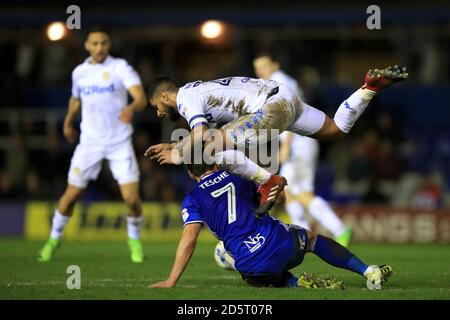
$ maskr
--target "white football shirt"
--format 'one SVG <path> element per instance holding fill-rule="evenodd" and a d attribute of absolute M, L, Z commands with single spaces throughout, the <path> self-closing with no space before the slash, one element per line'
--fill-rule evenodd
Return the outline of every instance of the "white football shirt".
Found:
<path fill-rule="evenodd" d="M 277 82 L 270 80 L 255 79 L 246 77 L 229 77 L 206 82 L 200 81 L 191 82 L 180 88 L 177 97 L 177 105 L 179 113 L 187 120 L 191 128 L 202 123 L 227 123 L 245 114 L 253 113 L 259 110 L 265 102 L 268 96 L 273 90 L 279 86 Z"/>
<path fill-rule="evenodd" d="M 72 96 L 81 100 L 82 113 L 80 143 L 111 144 L 117 143 L 125 140 L 129 138 L 133 131 L 132 125 L 123 123 L 119 119 L 120 112 L 128 103 L 128 95 L 127 91 L 130 87 L 141 84 L 140 77 L 134 69 L 126 60 L 109 56 L 101 63 L 94 64 L 90 63 L 91 57 L 88 58 L 74 69 L 72 75 Z"/>

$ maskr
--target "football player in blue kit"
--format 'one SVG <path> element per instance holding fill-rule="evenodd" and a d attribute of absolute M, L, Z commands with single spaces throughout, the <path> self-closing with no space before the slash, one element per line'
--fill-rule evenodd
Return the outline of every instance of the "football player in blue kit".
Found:
<path fill-rule="evenodd" d="M 333 278 L 319 278 L 310 273 L 304 273 L 298 278 L 288 271 L 301 264 L 306 253 L 311 252 L 333 266 L 349 270 L 364 276 L 367 280 L 367 288 L 372 289 L 380 289 L 392 272 L 392 267 L 385 265 L 367 265 L 347 249 L 331 239 L 294 225 L 287 225 L 269 215 L 258 218 L 253 213 L 259 202 L 256 183 L 220 169 L 216 165 L 198 164 L 187 164 L 189 176 L 198 183 L 185 198 L 182 205 L 182 214 L 184 229 L 177 250 L 174 264 L 167 280 L 150 285 L 150 287 L 167 288 L 175 286 L 189 262 L 195 248 L 198 236 L 203 224 L 219 239 L 223 241 L 225 248 L 235 260 L 235 268 L 248 284 L 255 286 L 322 288 L 343 288 L 343 283 Z"/>

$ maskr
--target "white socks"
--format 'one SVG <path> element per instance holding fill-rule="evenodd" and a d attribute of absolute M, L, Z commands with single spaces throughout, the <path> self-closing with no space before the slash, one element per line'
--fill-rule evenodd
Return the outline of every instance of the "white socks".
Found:
<path fill-rule="evenodd" d="M 62 236 L 64 229 L 70 218 L 69 216 L 65 216 L 60 213 L 58 209 L 56 209 L 52 220 L 52 227 L 50 237 L 53 239 L 60 239 Z"/>
<path fill-rule="evenodd" d="M 70 218 L 69 216 L 65 216 L 61 214 L 58 210 L 55 210 L 54 216 L 52 222 L 52 227 L 50 237 L 53 239 L 61 239 L 64 229 Z M 129 239 L 140 239 L 140 236 L 143 219 L 142 215 L 138 217 L 127 217 L 127 223 L 128 235 Z"/>
<path fill-rule="evenodd" d="M 128 238 L 131 239 L 136 240 L 140 239 L 141 229 L 143 220 L 143 216 L 142 215 L 138 217 L 132 217 L 128 216 L 127 218 L 127 222 Z"/>
<path fill-rule="evenodd" d="M 336 237 L 342 234 L 345 230 L 345 226 L 340 219 L 326 202 L 321 197 L 315 196 L 311 202 L 309 206 L 308 210 L 313 217 Z"/>
<path fill-rule="evenodd" d="M 215 163 L 229 170 L 233 173 L 245 178 L 249 179 L 261 185 L 267 182 L 271 178 L 271 173 L 266 170 L 262 168 L 258 165 L 245 156 L 243 152 L 239 150 L 226 150 L 216 153 L 214 156 Z"/>
<path fill-rule="evenodd" d="M 372 98 L 376 95 L 376 92 L 366 89 L 359 89 L 354 93 L 340 105 L 334 117 L 334 121 L 338 128 L 345 133 L 348 133 L 358 119 L 364 111 Z"/>
<path fill-rule="evenodd" d="M 310 230 L 310 226 L 305 216 L 304 209 L 302 205 L 298 202 L 297 201 L 293 201 L 286 205 L 286 209 L 290 217 L 292 224 L 294 224 L 306 229 Z"/>

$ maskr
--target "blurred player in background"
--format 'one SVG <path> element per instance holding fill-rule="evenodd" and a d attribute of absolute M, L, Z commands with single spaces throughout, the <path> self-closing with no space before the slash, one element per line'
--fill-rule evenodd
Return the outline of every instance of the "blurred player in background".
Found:
<path fill-rule="evenodd" d="M 317 140 L 285 131 L 280 136 L 281 141 L 280 158 L 281 167 L 280 175 L 284 176 L 288 182 L 286 189 L 286 209 L 291 219 L 292 223 L 300 226 L 306 229 L 310 229 L 309 223 L 305 216 L 305 209 L 331 233 L 337 242 L 346 247 L 349 245 L 352 234 L 351 228 L 346 228 L 342 221 L 323 198 L 314 194 L 314 180 L 319 151 L 319 144 Z M 259 78 L 274 80 L 287 86 L 293 91 L 298 93 L 302 100 L 305 101 L 303 93 L 296 80 L 285 73 L 280 69 L 280 63 L 271 52 L 263 52 L 256 56 L 253 62 L 255 73 Z"/>
<path fill-rule="evenodd" d="M 254 210 L 258 205 L 257 187 L 254 182 L 232 174 L 213 165 L 199 164 L 187 164 L 189 176 L 198 183 L 185 198 L 182 205 L 182 217 L 184 224 L 184 230 L 178 246 L 172 270 L 167 280 L 153 284 L 151 287 L 168 288 L 175 286 L 189 262 L 194 251 L 199 233 L 203 223 L 218 239 L 223 241 L 225 249 L 233 256 L 235 269 L 240 272 L 244 280 L 251 285 L 258 286 L 321 288 L 337 289 L 344 288 L 343 283 L 333 278 L 320 278 L 310 273 L 305 273 L 296 278 L 289 270 L 301 264 L 306 253 L 311 252 L 329 264 L 339 268 L 350 270 L 366 278 L 368 289 L 380 289 L 392 272 L 392 268 L 388 266 L 367 265 L 347 249 L 331 239 L 314 233 L 295 225 L 286 225 L 267 214 L 259 219 L 255 217 Z"/>
<path fill-rule="evenodd" d="M 131 123 L 134 112 L 142 110 L 147 102 L 140 78 L 136 71 L 123 59 L 113 57 L 109 55 L 111 44 L 108 33 L 100 29 L 90 30 L 85 41 L 85 48 L 90 56 L 81 64 L 76 67 L 72 74 L 72 94 L 69 101 L 69 106 L 64 122 L 64 135 L 69 143 L 77 142 L 77 133 L 72 124 L 81 109 L 81 127 L 80 141 L 76 148 L 72 158 L 68 176 L 68 185 L 58 204 L 53 217 L 50 238 L 38 254 L 38 260 L 43 262 L 51 260 L 54 251 L 59 246 L 64 229 L 69 220 L 76 202 L 80 199 L 90 180 L 96 180 L 101 169 L 103 160 L 107 160 L 111 171 L 120 188 L 121 194 L 128 209 L 127 225 L 128 229 L 128 242 L 131 253 L 131 261 L 138 263 L 142 262 L 144 258 L 140 236 L 142 221 L 142 213 L 139 192 L 139 170 L 131 139 L 133 129 Z M 132 96 L 132 101 L 128 105 L 128 93 Z"/>

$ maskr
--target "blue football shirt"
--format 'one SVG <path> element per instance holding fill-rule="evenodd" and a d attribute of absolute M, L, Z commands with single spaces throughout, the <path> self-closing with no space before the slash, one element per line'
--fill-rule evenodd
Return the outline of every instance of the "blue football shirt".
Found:
<path fill-rule="evenodd" d="M 257 189 L 255 183 L 223 170 L 219 170 L 204 177 L 185 198 L 182 205 L 182 217 L 185 225 L 192 223 L 204 223 L 216 237 L 224 242 L 225 249 L 234 257 L 236 270 L 246 273 L 269 258 L 291 238 L 287 226 L 280 221 L 268 215 L 258 219 L 252 211 L 258 206 Z"/>

